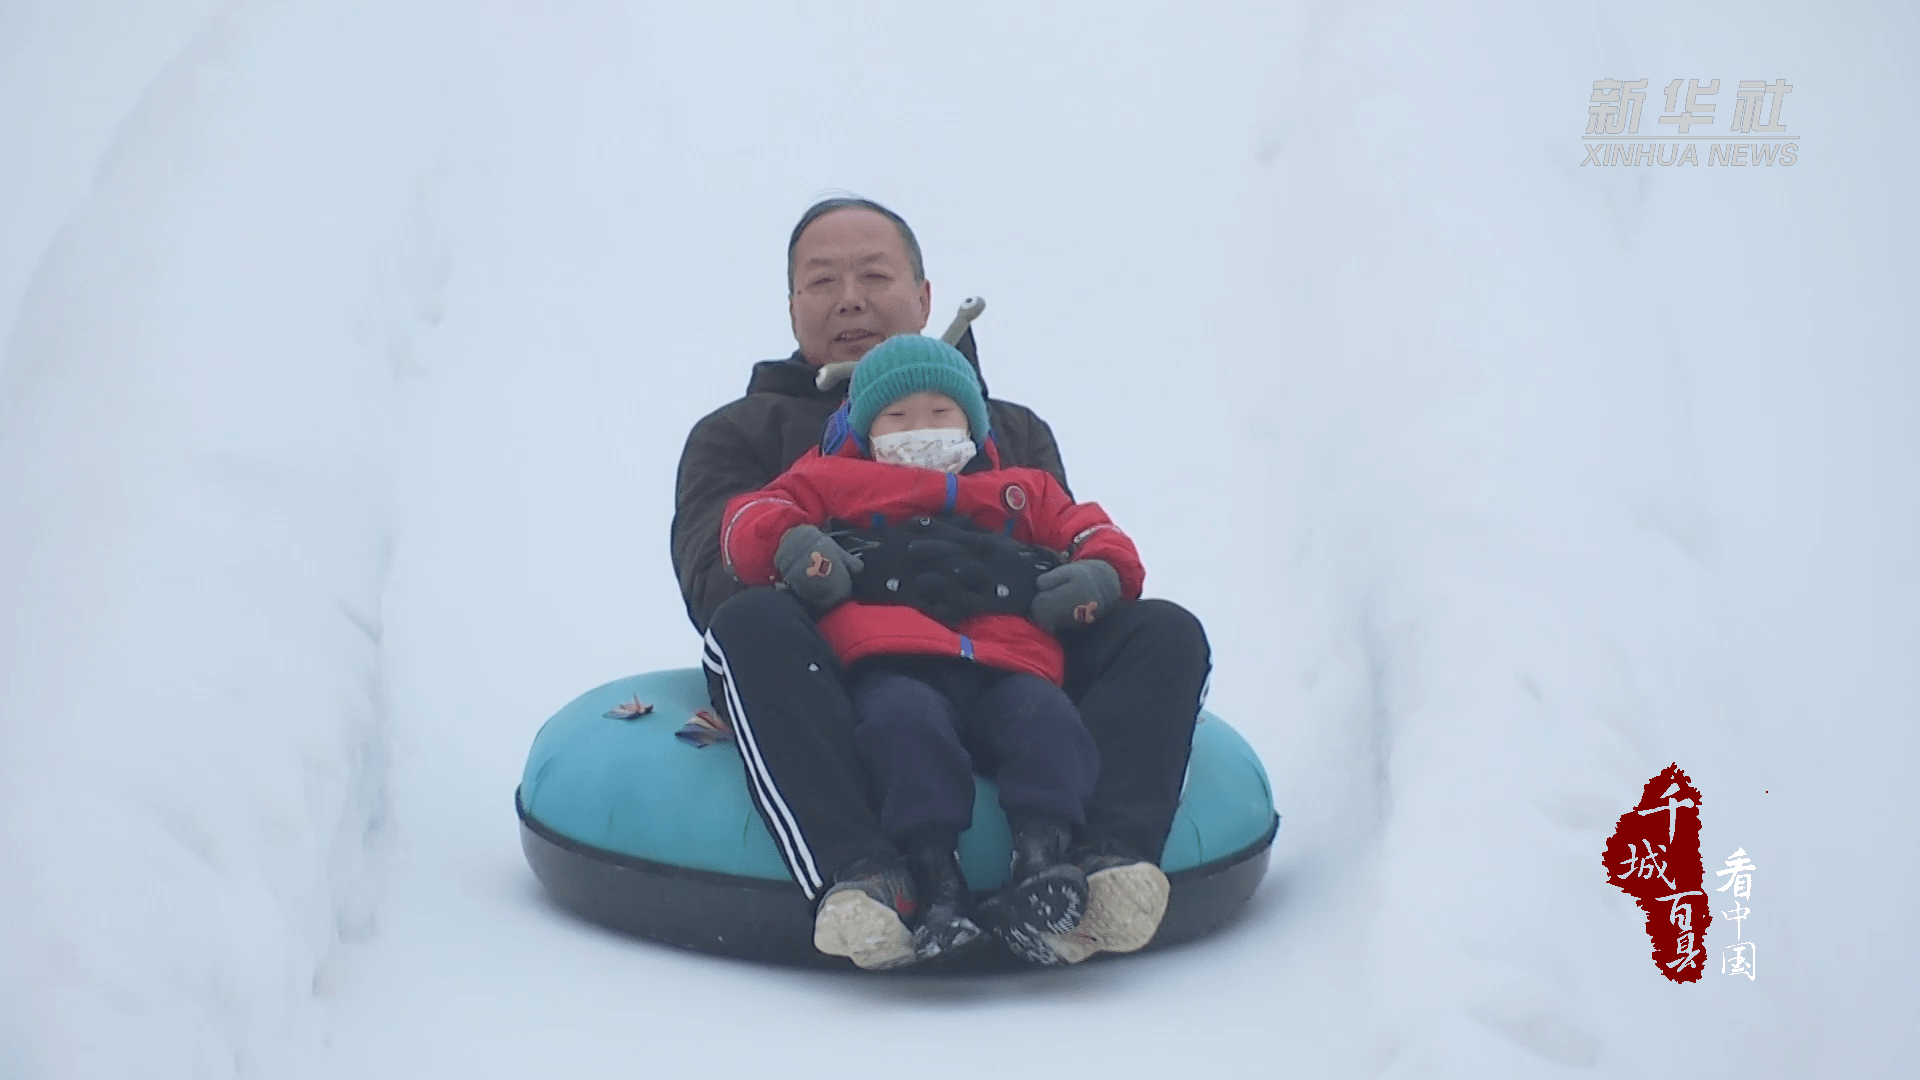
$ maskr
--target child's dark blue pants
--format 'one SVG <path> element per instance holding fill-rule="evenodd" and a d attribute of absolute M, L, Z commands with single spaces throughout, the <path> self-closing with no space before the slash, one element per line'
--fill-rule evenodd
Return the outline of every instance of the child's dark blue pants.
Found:
<path fill-rule="evenodd" d="M 1098 752 L 1074 705 L 1061 688 L 1035 675 L 1005 672 L 953 657 L 880 657 L 861 662 L 852 669 L 852 701 L 857 719 L 854 739 L 879 795 L 881 831 L 898 843 L 931 836 L 957 836 L 972 823 L 975 771 L 996 779 L 1001 806 L 1013 823 L 1049 817 L 1082 826 L 1098 774 Z"/>

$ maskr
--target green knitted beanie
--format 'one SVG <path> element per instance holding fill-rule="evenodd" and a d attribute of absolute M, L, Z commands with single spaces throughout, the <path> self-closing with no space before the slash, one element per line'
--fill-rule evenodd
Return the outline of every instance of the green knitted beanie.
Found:
<path fill-rule="evenodd" d="M 983 450 L 990 426 L 978 375 L 960 352 L 939 339 L 913 334 L 892 336 L 869 351 L 854 367 L 849 392 L 849 427 L 862 440 L 867 439 L 874 420 L 890 404 L 916 392 L 929 391 L 943 394 L 953 399 L 967 415 L 972 441 Z"/>

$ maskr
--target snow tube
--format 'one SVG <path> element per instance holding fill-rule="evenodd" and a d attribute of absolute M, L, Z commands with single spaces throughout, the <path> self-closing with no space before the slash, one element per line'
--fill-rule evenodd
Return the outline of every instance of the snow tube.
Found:
<path fill-rule="evenodd" d="M 523 849 L 538 879 L 559 904 L 594 922 L 656 941 L 736 957 L 804 966 L 846 967 L 846 960 L 817 953 L 811 943 L 812 905 L 793 882 L 748 794 L 739 757 L 732 745 L 700 745 L 710 733 L 695 716 L 710 709 L 705 678 L 698 668 L 644 674 L 608 683 L 575 699 L 547 722 L 534 740 L 516 796 Z M 1227 723 L 1203 712 L 1196 730 L 1185 792 L 1160 863 L 1173 884 L 1168 909 L 1152 948 L 1197 938 L 1226 922 L 1250 896 L 1264 874 L 1278 822 L 1264 769 L 1249 746 Z M 991 893 L 1006 881 L 1012 841 L 991 780 L 976 778 L 975 816 L 959 847 L 964 874 L 978 894 Z M 972 953 L 972 967 L 1019 963 L 1002 949 Z"/>

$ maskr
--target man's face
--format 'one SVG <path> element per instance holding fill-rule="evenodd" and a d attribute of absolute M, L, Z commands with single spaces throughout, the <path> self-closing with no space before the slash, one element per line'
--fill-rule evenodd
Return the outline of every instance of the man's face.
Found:
<path fill-rule="evenodd" d="M 807 226 L 793 249 L 794 287 L 789 303 L 794 336 L 806 361 L 816 366 L 859 359 L 874 346 L 892 335 L 921 332 L 930 314 L 930 283 L 913 281 L 912 267 L 899 231 L 889 219 L 868 209 L 850 208 L 827 213 Z"/>

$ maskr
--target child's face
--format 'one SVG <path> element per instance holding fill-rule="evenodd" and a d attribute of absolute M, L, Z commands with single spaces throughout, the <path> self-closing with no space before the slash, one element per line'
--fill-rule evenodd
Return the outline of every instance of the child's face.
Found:
<path fill-rule="evenodd" d="M 965 412 L 950 396 L 930 391 L 921 391 L 894 401 L 880 411 L 870 428 L 869 437 L 928 429 L 952 429 L 967 430 L 969 426 Z"/>

